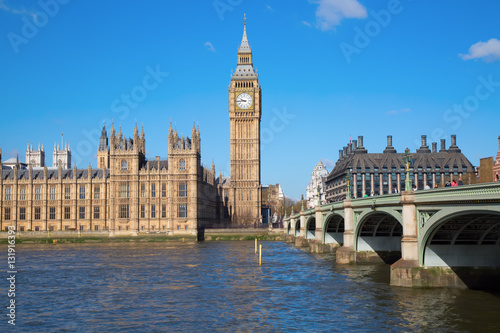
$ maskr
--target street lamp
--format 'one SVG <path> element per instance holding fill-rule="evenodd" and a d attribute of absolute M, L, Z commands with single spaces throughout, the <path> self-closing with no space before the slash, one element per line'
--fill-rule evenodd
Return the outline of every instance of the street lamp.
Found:
<path fill-rule="evenodd" d="M 405 191 L 411 191 L 412 189 L 412 183 L 411 183 L 409 171 L 410 167 L 411 157 L 409 148 L 407 147 L 405 150 L 405 156 L 403 160 L 406 165 L 406 172 L 405 187 Z"/>
<path fill-rule="evenodd" d="M 320 206 L 321 206 L 321 198 L 320 185 L 317 186 L 318 201 L 317 205 Z"/>
<path fill-rule="evenodd" d="M 351 177 L 350 168 L 347 172 L 346 177 L 346 184 L 347 188 L 346 195 L 346 199 L 351 199 L 351 192 L 350 185 Z"/>

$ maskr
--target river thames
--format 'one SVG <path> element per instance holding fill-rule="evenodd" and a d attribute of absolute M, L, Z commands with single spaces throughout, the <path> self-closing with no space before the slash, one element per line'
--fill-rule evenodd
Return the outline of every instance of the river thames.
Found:
<path fill-rule="evenodd" d="M 235 242 L 171 243 L 112 243 L 43 245 L 25 244 L 17 247 L 16 331 L 25 332 L 293 332 L 377 332 L 381 331 L 408 332 L 498 332 L 500 328 L 500 295 L 481 291 L 438 289 L 408 289 L 389 286 L 389 265 L 370 265 L 338 266 L 332 255 L 312 255 L 283 242 L 263 242 L 263 264 L 259 267 L 253 242 Z M 7 302 L 6 291 L 8 285 L 5 281 L 1 287 L 4 313 Z M 4 314 L 3 331 L 10 327 Z"/>

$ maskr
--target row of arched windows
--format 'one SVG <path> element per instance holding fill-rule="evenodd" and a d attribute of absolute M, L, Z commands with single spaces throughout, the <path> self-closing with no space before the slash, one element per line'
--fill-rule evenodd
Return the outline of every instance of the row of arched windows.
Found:
<path fill-rule="evenodd" d="M 250 63 L 250 57 L 240 57 L 240 63 Z"/>
<path fill-rule="evenodd" d="M 235 85 L 236 88 L 252 88 L 254 87 L 254 83 L 252 82 L 236 82 Z"/>

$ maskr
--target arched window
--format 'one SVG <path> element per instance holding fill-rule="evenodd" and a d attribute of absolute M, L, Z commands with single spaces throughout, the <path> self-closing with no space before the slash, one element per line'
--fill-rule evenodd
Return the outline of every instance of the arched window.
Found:
<path fill-rule="evenodd" d="M 121 170 L 127 170 L 127 162 L 126 160 L 122 160 L 121 165 Z"/>
<path fill-rule="evenodd" d="M 184 170 L 186 169 L 185 164 L 185 160 L 181 159 L 179 163 L 179 168 L 180 170 Z"/>

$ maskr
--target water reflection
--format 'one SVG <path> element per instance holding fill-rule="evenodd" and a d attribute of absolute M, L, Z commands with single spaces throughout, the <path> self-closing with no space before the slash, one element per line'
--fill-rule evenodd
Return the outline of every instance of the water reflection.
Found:
<path fill-rule="evenodd" d="M 16 328 L 20 331 L 82 331 L 86 332 L 129 331 L 270 332 L 386 331 L 497 331 L 499 326 L 500 300 L 496 295 L 475 291 L 394 288 L 389 286 L 389 265 L 375 265 L 336 266 L 334 256 L 311 255 L 281 242 L 263 242 L 263 265 L 259 267 L 253 242 L 209 242 L 205 243 L 158 243 L 25 245 L 19 248 L 18 261 L 22 268 L 19 273 L 19 291 L 17 295 L 19 320 Z"/>

